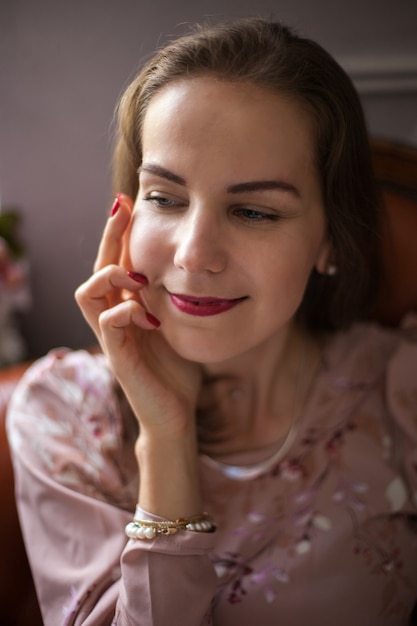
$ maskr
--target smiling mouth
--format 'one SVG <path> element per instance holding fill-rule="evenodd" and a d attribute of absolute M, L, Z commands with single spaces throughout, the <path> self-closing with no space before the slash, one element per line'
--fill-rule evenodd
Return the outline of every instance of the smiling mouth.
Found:
<path fill-rule="evenodd" d="M 173 305 L 180 311 L 187 314 L 201 317 L 217 315 L 233 308 L 245 300 L 247 299 L 244 297 L 233 299 L 223 299 L 212 297 L 197 297 L 180 294 L 170 294 L 170 298 Z"/>

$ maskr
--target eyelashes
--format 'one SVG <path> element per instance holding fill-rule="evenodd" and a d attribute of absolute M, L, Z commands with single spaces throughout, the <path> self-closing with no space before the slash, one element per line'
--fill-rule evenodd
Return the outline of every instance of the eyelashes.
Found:
<path fill-rule="evenodd" d="M 165 208 L 178 207 L 182 204 L 179 202 L 163 196 L 149 196 L 143 198 L 143 200 L 159 208 Z"/>
<path fill-rule="evenodd" d="M 235 211 L 235 213 L 242 217 L 245 221 L 252 222 L 275 222 L 283 218 L 274 213 L 268 213 L 261 211 L 253 209 L 244 208 L 240 208 Z"/>
<path fill-rule="evenodd" d="M 283 219 L 282 215 L 257 209 L 239 206 L 231 207 L 231 214 L 244 222 L 252 224 L 258 224 L 272 222 L 277 222 Z M 187 206 L 186 203 L 161 195 L 156 195 L 152 196 L 143 197 L 143 200 L 161 211 L 173 209 L 180 210 Z"/>

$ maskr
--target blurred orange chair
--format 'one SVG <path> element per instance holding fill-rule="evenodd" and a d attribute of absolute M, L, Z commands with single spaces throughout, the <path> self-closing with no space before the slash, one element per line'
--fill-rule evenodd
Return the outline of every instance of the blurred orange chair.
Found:
<path fill-rule="evenodd" d="M 386 218 L 383 225 L 382 250 L 382 261 L 385 277 L 372 316 L 383 324 L 396 326 L 406 312 L 412 310 L 417 311 L 417 148 L 397 144 L 382 140 L 372 140 L 371 144 L 375 174 L 381 186 L 386 208 Z"/>

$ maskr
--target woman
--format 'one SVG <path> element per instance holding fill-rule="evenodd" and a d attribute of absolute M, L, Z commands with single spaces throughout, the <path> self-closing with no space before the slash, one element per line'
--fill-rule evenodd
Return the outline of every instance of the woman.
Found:
<path fill-rule="evenodd" d="M 377 624 L 407 624 L 417 595 L 416 474 L 415 368 L 417 349 L 411 338 L 415 321 L 409 317 L 407 331 L 387 331 L 360 321 L 366 315 L 377 281 L 378 200 L 373 181 L 365 125 L 358 97 L 345 73 L 323 49 L 279 24 L 253 19 L 199 30 L 166 46 L 148 63 L 121 99 L 115 163 L 116 198 L 100 246 L 93 275 L 76 291 L 77 302 L 100 343 L 103 355 L 64 351 L 49 355 L 33 367 L 15 395 L 8 421 L 15 461 L 18 499 L 23 529 L 46 624 L 230 625 Z"/>

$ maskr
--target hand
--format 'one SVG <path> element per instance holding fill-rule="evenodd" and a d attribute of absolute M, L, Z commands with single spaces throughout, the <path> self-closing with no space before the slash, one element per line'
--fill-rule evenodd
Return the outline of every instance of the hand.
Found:
<path fill-rule="evenodd" d="M 140 295 L 141 291 L 146 288 L 147 278 L 130 274 L 120 265 L 133 209 L 133 203 L 127 196 L 119 195 L 120 206 L 117 212 L 108 219 L 99 248 L 92 276 L 76 290 L 75 297 L 85 318 L 95 333 L 103 351 L 107 356 L 111 367 L 125 393 L 140 424 L 141 432 L 158 439 L 181 438 L 190 425 L 194 428 L 195 407 L 201 383 L 201 372 L 199 366 L 183 359 L 169 346 L 163 335 L 163 329 L 156 331 L 157 320 L 147 313 Z"/>

